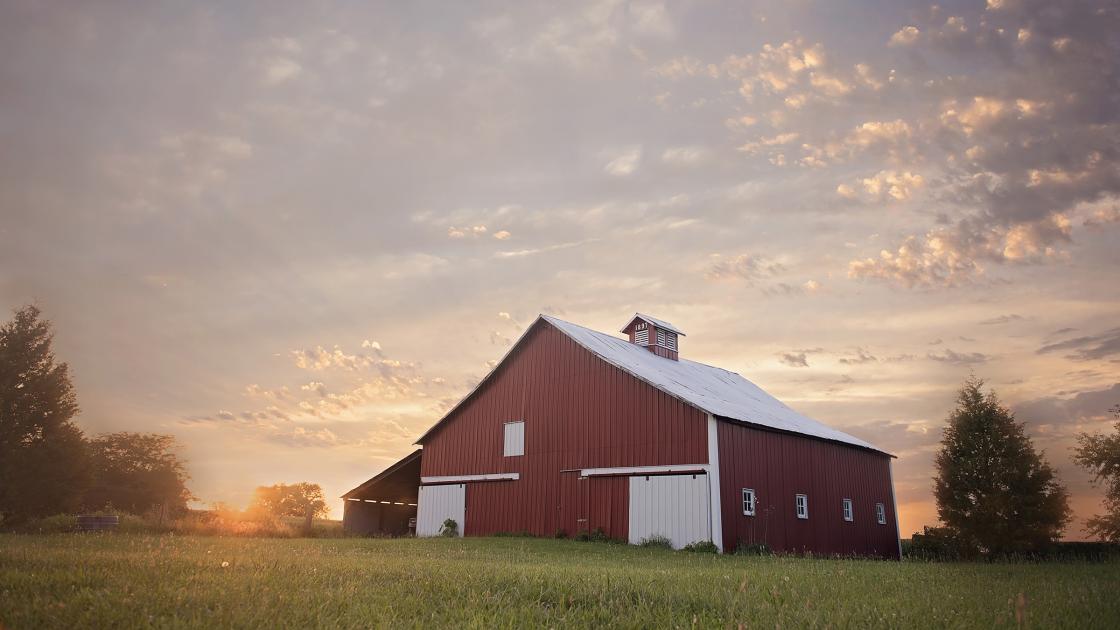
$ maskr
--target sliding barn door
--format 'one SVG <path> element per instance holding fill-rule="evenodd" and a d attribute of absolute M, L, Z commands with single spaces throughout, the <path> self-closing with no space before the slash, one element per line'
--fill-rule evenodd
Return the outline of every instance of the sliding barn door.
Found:
<path fill-rule="evenodd" d="M 462 536 L 465 529 L 465 501 L 466 491 L 465 484 L 451 484 L 447 485 L 420 486 L 417 513 L 416 535 L 419 537 L 440 535 L 441 529 L 446 519 L 452 519 L 458 524 L 458 536 Z"/>
<path fill-rule="evenodd" d="M 629 543 L 635 544 L 654 536 L 661 536 L 671 540 L 675 549 L 693 542 L 711 540 L 711 523 L 709 483 L 707 474 L 690 474 L 685 475 L 636 476 L 630 477 L 629 494 Z"/>

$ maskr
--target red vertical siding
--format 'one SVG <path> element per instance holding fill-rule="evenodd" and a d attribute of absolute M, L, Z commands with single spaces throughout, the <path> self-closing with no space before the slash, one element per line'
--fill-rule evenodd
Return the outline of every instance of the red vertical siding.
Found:
<path fill-rule="evenodd" d="M 580 481 L 576 472 L 561 472 L 585 468 L 707 463 L 706 414 L 611 366 L 544 321 L 537 324 L 489 380 L 424 439 L 421 476 L 435 476 L 519 472 L 518 481 L 468 484 L 465 534 L 472 535 L 525 531 L 537 535 L 552 535 L 560 528 L 570 534 L 602 527 L 611 537 L 627 538 L 628 482 L 626 478 L 596 478 Z M 503 423 L 512 420 L 525 421 L 525 456 L 503 457 Z"/>
<path fill-rule="evenodd" d="M 894 558 L 899 555 L 888 456 L 838 444 L 720 421 L 718 431 L 724 546 L 730 552 L 740 545 L 765 543 L 777 551 L 876 556 Z M 752 488 L 756 491 L 757 508 L 755 517 L 742 515 L 742 488 Z M 797 519 L 795 507 L 795 494 L 807 494 L 809 519 Z M 843 521 L 842 501 L 845 497 L 853 501 L 854 522 Z M 886 511 L 886 524 L 877 524 L 875 512 L 875 503 L 882 503 Z"/>

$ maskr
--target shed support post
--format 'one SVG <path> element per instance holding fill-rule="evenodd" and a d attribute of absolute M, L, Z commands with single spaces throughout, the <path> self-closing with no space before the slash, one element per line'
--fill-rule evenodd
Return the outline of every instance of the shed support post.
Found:
<path fill-rule="evenodd" d="M 722 532 L 722 522 L 721 493 L 718 439 L 718 422 L 712 414 L 708 414 L 707 421 L 708 471 L 711 530 L 712 541 L 722 554 L 724 550 L 724 544 Z"/>

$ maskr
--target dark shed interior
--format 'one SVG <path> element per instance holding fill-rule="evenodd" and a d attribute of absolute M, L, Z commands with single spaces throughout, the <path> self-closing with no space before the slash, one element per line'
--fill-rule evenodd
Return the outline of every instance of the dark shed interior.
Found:
<path fill-rule="evenodd" d="M 347 532 L 360 535 L 402 536 L 412 533 L 417 511 L 416 507 L 420 482 L 421 449 L 418 449 L 372 478 L 343 495 L 344 503 L 343 525 Z"/>

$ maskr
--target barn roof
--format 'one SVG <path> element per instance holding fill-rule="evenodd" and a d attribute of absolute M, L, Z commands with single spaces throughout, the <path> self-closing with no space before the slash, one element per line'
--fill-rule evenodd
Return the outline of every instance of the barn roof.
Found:
<path fill-rule="evenodd" d="M 883 452 L 869 443 L 798 413 L 738 374 L 724 369 L 684 359 L 672 360 L 661 357 L 625 340 L 543 314 L 541 318 L 608 363 L 691 405 L 716 416 L 852 445 Z"/>
<path fill-rule="evenodd" d="M 633 317 L 628 320 L 626 325 L 618 332 L 625 332 L 629 326 L 635 319 L 639 319 L 660 328 L 676 333 L 680 336 L 686 336 L 685 333 L 680 330 L 670 323 L 641 313 L 636 313 Z"/>
<path fill-rule="evenodd" d="M 867 442 L 800 414 L 735 372 L 685 359 L 673 360 L 658 356 L 647 349 L 620 338 L 546 315 L 540 315 L 489 374 L 442 418 L 417 440 L 421 443 L 450 417 L 497 373 L 505 360 L 540 322 L 546 322 L 601 359 L 664 392 L 707 413 L 726 419 L 846 444 L 889 454 Z"/>

